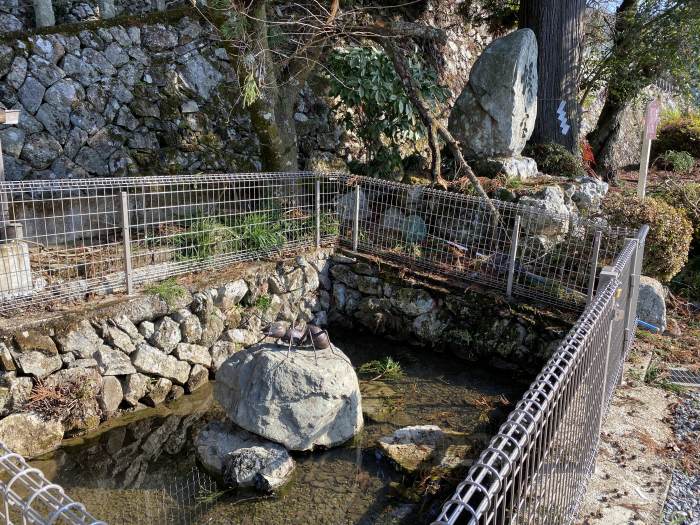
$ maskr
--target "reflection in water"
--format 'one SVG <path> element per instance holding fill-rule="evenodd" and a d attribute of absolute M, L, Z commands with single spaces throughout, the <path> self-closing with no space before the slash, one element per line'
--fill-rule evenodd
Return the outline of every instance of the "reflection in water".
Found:
<path fill-rule="evenodd" d="M 492 409 L 500 395 L 515 400 L 525 385 L 492 371 L 485 371 L 446 355 L 406 347 L 401 344 L 354 334 L 347 337 L 334 337 L 334 342 L 345 351 L 356 367 L 369 360 L 391 355 L 402 364 L 406 376 L 391 382 L 374 381 L 362 383 L 364 410 L 369 413 L 364 431 L 349 444 L 323 452 L 293 454 L 298 465 L 292 481 L 273 497 L 263 497 L 256 493 L 227 491 L 198 469 L 192 443 L 193 432 L 210 420 L 224 418 L 221 410 L 212 400 L 210 387 L 167 405 L 130 414 L 102 427 L 93 435 L 65 442 L 64 447 L 34 462 L 54 481 L 63 485 L 71 496 L 85 503 L 95 515 L 112 523 L 145 524 L 167 523 L 268 524 L 341 524 L 415 523 L 419 514 L 417 505 L 399 489 L 401 483 L 411 481 L 378 456 L 373 446 L 377 439 L 402 426 L 413 424 L 436 424 L 443 428 L 480 435 L 483 443 L 504 414 Z"/>

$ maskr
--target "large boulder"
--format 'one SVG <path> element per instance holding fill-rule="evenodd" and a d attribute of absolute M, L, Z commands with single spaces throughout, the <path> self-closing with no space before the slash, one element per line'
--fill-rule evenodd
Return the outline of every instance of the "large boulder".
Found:
<path fill-rule="evenodd" d="M 255 487 L 259 490 L 268 491 L 274 490 L 285 483 L 294 469 L 295 463 L 284 447 L 264 440 L 257 436 L 234 426 L 230 421 L 220 422 L 215 420 L 202 428 L 195 437 L 195 449 L 198 457 L 205 469 L 216 475 L 222 476 L 227 484 L 237 487 Z"/>
<path fill-rule="evenodd" d="M 354 436 L 363 426 L 360 391 L 356 374 L 348 358 L 337 347 L 317 351 L 294 348 L 290 353 L 285 345 L 263 344 L 236 353 L 223 363 L 217 374 L 214 395 L 233 422 L 249 431 L 282 444 L 289 450 L 311 450 L 316 446 L 330 447 L 343 443 Z"/>
<path fill-rule="evenodd" d="M 666 306 L 665 301 L 666 293 L 662 284 L 658 281 L 649 277 L 641 276 L 639 288 L 637 308 L 637 317 L 643 321 L 657 327 L 662 334 L 667 328 Z"/>
<path fill-rule="evenodd" d="M 534 32 L 529 29 L 522 29 L 492 42 L 483 52 L 472 68 L 468 84 L 457 99 L 449 117 L 449 129 L 462 146 L 467 157 L 512 157 L 520 154 L 533 131 L 537 110 L 537 42 Z"/>

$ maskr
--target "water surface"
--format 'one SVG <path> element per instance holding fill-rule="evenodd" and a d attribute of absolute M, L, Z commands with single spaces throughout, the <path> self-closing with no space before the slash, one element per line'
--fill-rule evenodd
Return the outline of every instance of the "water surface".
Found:
<path fill-rule="evenodd" d="M 378 438 L 406 425 L 435 424 L 441 428 L 473 434 L 475 441 L 485 443 L 508 411 L 503 405 L 504 399 L 515 401 L 527 385 L 523 380 L 511 377 L 511 373 L 484 369 L 446 354 L 360 334 L 333 332 L 334 344 L 343 349 L 356 367 L 371 360 L 390 356 L 401 364 L 404 376 L 394 380 L 362 380 L 363 402 L 366 407 L 365 428 L 352 442 L 328 451 L 293 454 L 298 465 L 292 480 L 279 494 L 272 496 L 226 490 L 198 468 L 192 441 L 193 433 L 209 420 L 224 418 L 223 413 L 212 399 L 210 386 L 166 405 L 129 414 L 106 424 L 90 435 L 65 441 L 62 448 L 33 462 L 53 481 L 62 484 L 71 496 L 87 505 L 94 515 L 111 523 L 140 524 L 162 523 L 269 524 L 413 524 L 435 508 L 441 499 L 414 501 L 416 492 L 404 489 L 415 480 L 398 472 L 375 452 L 374 444 Z"/>

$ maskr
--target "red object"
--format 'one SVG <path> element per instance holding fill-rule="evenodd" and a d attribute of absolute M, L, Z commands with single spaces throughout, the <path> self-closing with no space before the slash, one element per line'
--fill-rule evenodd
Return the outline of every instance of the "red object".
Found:
<path fill-rule="evenodd" d="M 595 157 L 591 147 L 587 140 L 583 139 L 580 144 L 582 160 L 585 169 L 588 175 L 598 178 L 594 168 L 596 164 Z"/>
<path fill-rule="evenodd" d="M 646 134 L 649 140 L 657 138 L 657 129 L 660 119 L 660 114 L 661 104 L 659 99 L 655 99 L 648 104 L 645 118 Z"/>

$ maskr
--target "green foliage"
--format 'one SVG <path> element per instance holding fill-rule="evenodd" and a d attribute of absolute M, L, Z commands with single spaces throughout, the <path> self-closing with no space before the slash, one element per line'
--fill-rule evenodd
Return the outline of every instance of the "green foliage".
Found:
<path fill-rule="evenodd" d="M 245 214 L 227 224 L 211 218 L 195 219 L 187 231 L 174 237 L 172 242 L 177 248 L 177 256 L 186 259 L 206 259 L 216 255 L 227 253 L 268 251 L 282 247 L 287 239 L 284 232 L 285 223 L 277 213 L 267 212 Z"/>
<path fill-rule="evenodd" d="M 396 73 L 389 57 L 383 52 L 373 47 L 366 46 L 335 49 L 328 58 L 328 78 L 330 85 L 330 95 L 339 98 L 340 104 L 335 108 L 345 128 L 358 136 L 362 141 L 367 153 L 367 172 L 385 177 L 391 176 L 400 164 L 399 148 L 403 145 L 412 144 L 425 137 L 425 130 Z M 448 90 L 438 84 L 436 74 L 417 58 L 409 58 L 409 71 L 428 104 L 444 102 L 448 95 Z"/>
<path fill-rule="evenodd" d="M 218 254 L 236 251 L 240 245 L 232 229 L 214 219 L 208 218 L 196 219 L 186 232 L 178 235 L 173 238 L 173 244 L 178 248 L 177 255 L 182 258 L 187 259 L 205 259 Z"/>
<path fill-rule="evenodd" d="M 652 153 L 655 157 L 669 150 L 687 152 L 695 158 L 700 158 L 700 113 L 691 113 L 684 115 L 675 112 L 666 115 L 658 129 L 657 139 L 652 143 L 653 149 Z"/>
<path fill-rule="evenodd" d="M 659 157 L 660 161 L 665 168 L 677 173 L 687 173 L 691 171 L 694 166 L 695 160 L 688 152 L 682 151 L 669 150 Z"/>
<path fill-rule="evenodd" d="M 187 296 L 187 292 L 186 288 L 176 282 L 175 278 L 171 278 L 154 284 L 148 285 L 144 290 L 147 294 L 155 295 L 164 300 L 167 304 L 171 306 L 175 305 L 178 300 Z"/>
<path fill-rule="evenodd" d="M 584 176 L 586 173 L 581 160 L 570 152 L 562 145 L 555 143 L 545 143 L 528 145 L 523 152 L 525 156 L 532 157 L 536 162 L 539 170 L 544 173 L 551 175 L 573 178 Z"/>
<path fill-rule="evenodd" d="M 610 223 L 614 225 L 636 228 L 648 223 L 650 229 L 645 246 L 643 273 L 665 282 L 670 281 L 681 269 L 688 259 L 688 254 L 693 230 L 690 222 L 683 212 L 677 209 L 660 199 L 649 197 L 642 200 L 635 196 L 616 193 L 607 196 L 603 203 L 603 211 Z"/>
<path fill-rule="evenodd" d="M 655 192 L 655 196 L 663 200 L 672 206 L 684 212 L 693 225 L 695 248 L 700 247 L 700 183 L 693 182 L 679 183 L 669 179 Z"/>
<path fill-rule="evenodd" d="M 267 311 L 270 307 L 272 303 L 270 295 L 263 294 L 257 298 L 253 306 L 259 310 L 263 312 Z"/>
<path fill-rule="evenodd" d="M 240 246 L 243 251 L 265 251 L 280 248 L 285 243 L 286 239 L 284 232 L 284 224 L 276 213 L 264 212 L 246 214 L 231 227 L 240 243 Z"/>
<path fill-rule="evenodd" d="M 697 58 L 700 54 L 700 3 L 696 0 L 639 0 L 635 2 L 624 2 L 614 15 L 603 9 L 587 19 L 587 47 L 583 62 L 581 83 L 584 94 L 596 92 L 604 88 L 608 88 L 608 97 L 624 102 L 633 99 L 646 87 L 662 79 L 670 80 L 683 92 L 690 96 L 696 88 L 700 75 Z"/>
<path fill-rule="evenodd" d="M 363 376 L 367 376 L 374 380 L 381 378 L 389 380 L 396 380 L 400 379 L 404 376 L 404 372 L 399 362 L 390 357 L 388 356 L 379 360 L 373 360 L 363 364 L 358 368 L 358 373 Z"/>
<path fill-rule="evenodd" d="M 472 1 L 464 3 L 463 11 L 465 16 L 476 25 L 487 24 L 491 33 L 500 34 L 506 31 L 517 28 L 519 19 L 519 6 L 520 2 L 517 0 L 481 0 L 477 2 Z"/>

